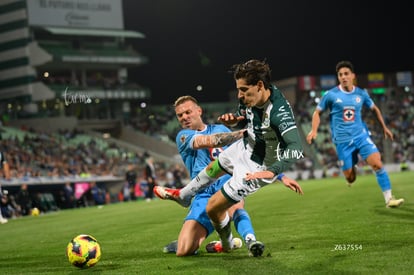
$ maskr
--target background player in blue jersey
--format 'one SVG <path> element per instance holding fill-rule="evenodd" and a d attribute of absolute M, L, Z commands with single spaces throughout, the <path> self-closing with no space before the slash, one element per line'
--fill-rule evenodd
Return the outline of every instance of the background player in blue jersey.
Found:
<path fill-rule="evenodd" d="M 303 156 L 302 145 L 292 110 L 289 103 L 278 88 L 271 84 L 271 68 L 266 62 L 258 60 L 250 60 L 233 66 L 235 80 L 240 102 L 239 107 L 236 113 L 228 113 L 220 116 L 219 121 L 228 126 L 247 129 L 243 139 L 237 140 L 221 153 L 218 158 L 201 171 L 187 186 L 179 190 L 172 190 L 167 188 L 157 187 L 153 190 L 159 198 L 174 200 L 185 207 L 196 190 L 200 190 L 208 186 L 219 176 L 227 173 L 233 175 L 222 188 L 212 196 L 207 205 L 207 213 L 220 237 L 224 251 L 230 252 L 232 236 L 229 210 L 234 205 L 243 200 L 247 196 L 254 193 L 264 186 L 279 180 L 287 187 L 300 194 L 304 193 L 296 181 L 284 175 L 283 172 L 288 170 L 290 166 Z M 257 242 L 249 242 L 248 246 L 250 253 L 254 256 L 262 254 L 256 252 L 256 247 L 260 247 Z"/>
<path fill-rule="evenodd" d="M 194 97 L 188 96 L 182 96 L 177 99 L 174 105 L 177 119 L 183 129 L 176 135 L 176 142 L 178 150 L 192 179 L 225 149 L 227 144 L 239 139 L 243 136 L 243 131 L 231 132 L 226 126 L 219 124 L 205 124 L 202 119 L 202 110 Z M 179 235 L 178 240 L 166 246 L 165 252 L 175 252 L 177 256 L 184 256 L 193 255 L 199 248 L 201 244 L 214 230 L 206 211 L 206 206 L 209 199 L 216 191 L 220 189 L 230 176 L 226 175 L 217 180 L 216 182 L 204 190 L 197 193 L 192 202 Z M 233 206 L 230 213 L 236 229 L 246 242 L 252 241 L 256 241 L 254 230 L 248 213 L 243 209 L 244 205 L 244 200 Z M 215 241 L 210 243 L 206 246 L 207 252 L 221 252 L 221 242 Z M 263 253 L 264 246 L 258 247 L 260 253 Z M 205 136 L 205 135 L 215 134 L 212 136 Z M 238 246 L 235 242 L 232 246 Z"/>
<path fill-rule="evenodd" d="M 312 122 L 312 129 L 307 136 L 307 141 L 310 145 L 312 141 L 317 137 L 317 132 L 320 122 L 320 114 L 324 111 L 329 109 L 330 124 L 332 140 L 335 145 L 340 165 L 344 175 L 349 184 L 353 183 L 356 179 L 356 170 L 355 166 L 358 161 L 358 154 L 369 164 L 374 171 L 379 185 L 383 193 L 385 201 L 387 207 L 399 207 L 404 201 L 404 199 L 395 199 L 392 194 L 390 180 L 381 160 L 381 156 L 376 146 L 371 139 L 362 117 L 362 107 L 370 108 L 375 114 L 383 129 L 385 137 L 393 140 L 393 134 L 386 126 L 380 110 L 374 103 L 366 91 L 354 85 L 355 75 L 352 63 L 348 61 L 340 61 L 336 66 L 336 71 L 339 85 L 328 91 L 323 97 L 313 113 Z"/>

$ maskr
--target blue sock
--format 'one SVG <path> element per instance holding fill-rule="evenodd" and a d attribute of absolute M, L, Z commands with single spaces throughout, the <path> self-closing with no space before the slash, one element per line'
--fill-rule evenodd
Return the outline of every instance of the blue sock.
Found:
<path fill-rule="evenodd" d="M 375 171 L 378 184 L 383 192 L 391 189 L 391 185 L 390 180 L 388 174 L 385 170 L 386 169 L 382 168 L 376 172 Z"/>
<path fill-rule="evenodd" d="M 235 227 L 237 231 L 243 238 L 243 240 L 246 240 L 246 236 L 250 234 L 251 235 L 255 236 L 254 230 L 251 221 L 250 217 L 245 209 L 238 209 L 234 212 L 233 217 L 233 219 Z"/>

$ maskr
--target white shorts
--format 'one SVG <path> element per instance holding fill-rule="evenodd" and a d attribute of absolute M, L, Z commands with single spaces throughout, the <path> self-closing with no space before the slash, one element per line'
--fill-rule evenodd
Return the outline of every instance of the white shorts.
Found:
<path fill-rule="evenodd" d="M 259 179 L 246 182 L 245 177 L 247 173 L 252 173 L 267 170 L 267 166 L 259 164 L 250 159 L 251 155 L 244 145 L 243 140 L 238 140 L 220 154 L 219 159 L 220 166 L 227 172 L 232 174 L 232 177 L 223 185 L 222 190 L 227 198 L 232 200 L 237 203 L 247 196 L 254 193 L 263 186 L 276 181 L 277 175 L 271 179 Z"/>

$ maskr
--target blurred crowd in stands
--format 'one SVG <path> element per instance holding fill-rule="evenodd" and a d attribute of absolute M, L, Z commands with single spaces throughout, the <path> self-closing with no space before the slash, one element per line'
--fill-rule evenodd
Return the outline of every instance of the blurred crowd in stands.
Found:
<path fill-rule="evenodd" d="M 112 143 L 106 144 L 93 138 L 88 139 L 86 134 L 78 130 L 71 131 L 63 130 L 56 133 L 37 132 L 32 129 L 15 130 L 11 135 L 3 127 L 2 137 L 0 141 L 0 152 L 4 153 L 10 168 L 11 179 L 1 189 L 1 207 L 4 218 L 9 218 L 30 215 L 33 208 L 38 208 L 41 213 L 62 209 L 94 205 L 101 205 L 112 202 L 144 199 L 151 200 L 153 196 L 148 197 L 149 190 L 148 185 L 147 167 L 149 160 L 153 159 L 149 153 L 132 153 Z M 168 184 L 173 187 L 181 187 L 187 175 L 182 164 L 168 164 L 161 161 L 151 161 L 154 174 L 150 176 L 161 184 Z M 119 178 L 125 182 L 124 188 L 115 194 L 110 194 L 105 182 L 92 181 L 89 179 L 99 179 L 106 176 L 116 179 Z M 47 183 L 33 181 L 40 178 L 50 179 Z M 0 168 L 0 178 L 4 178 L 4 173 Z"/>

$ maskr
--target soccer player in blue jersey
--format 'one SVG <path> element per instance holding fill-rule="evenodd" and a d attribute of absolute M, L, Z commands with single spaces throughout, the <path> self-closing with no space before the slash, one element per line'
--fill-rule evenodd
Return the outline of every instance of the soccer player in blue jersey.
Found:
<path fill-rule="evenodd" d="M 374 171 L 379 185 L 382 191 L 385 201 L 386 207 L 399 207 L 404 201 L 404 199 L 397 199 L 392 196 L 391 185 L 388 174 L 384 168 L 379 150 L 370 138 L 367 128 L 362 117 L 362 111 L 363 107 L 368 108 L 374 112 L 383 129 L 385 137 L 393 140 L 393 134 L 386 126 L 380 110 L 375 104 L 366 91 L 354 85 L 355 76 L 353 64 L 348 61 L 340 61 L 336 66 L 336 71 L 339 85 L 328 91 L 323 97 L 313 113 L 312 122 L 312 128 L 307 137 L 307 142 L 310 144 L 317 136 L 317 132 L 320 122 L 320 114 L 324 111 L 329 109 L 330 124 L 332 140 L 335 145 L 340 165 L 344 175 L 350 185 L 356 180 L 356 170 L 355 166 L 358 161 L 358 154 L 369 164 Z"/>
<path fill-rule="evenodd" d="M 176 140 L 177 148 L 192 179 L 225 149 L 227 145 L 243 137 L 243 131 L 232 132 L 225 126 L 221 124 L 205 124 L 202 119 L 202 109 L 195 98 L 191 96 L 182 96 L 177 99 L 174 105 L 177 119 L 183 129 L 176 135 Z M 179 235 L 178 240 L 171 243 L 165 247 L 164 252 L 175 252 L 177 256 L 185 256 L 194 255 L 199 248 L 201 244 L 214 230 L 206 211 L 206 206 L 210 197 L 219 190 L 225 182 L 229 179 L 230 175 L 224 175 L 213 184 L 207 188 L 197 193 L 192 202 Z M 262 254 L 265 247 L 259 242 L 257 242 L 253 227 L 249 216 L 247 212 L 244 208 L 244 201 L 240 201 L 231 208 L 229 212 L 237 231 L 247 243 L 256 241 L 255 252 Z M 208 252 L 221 252 L 221 242 L 214 241 L 207 244 L 206 248 Z M 234 243 L 233 247 L 241 244 Z M 206 136 L 212 134 L 214 136 Z"/>
<path fill-rule="evenodd" d="M 207 205 L 207 213 L 220 237 L 223 250 L 228 253 L 231 249 L 231 243 L 232 237 L 229 210 L 233 205 L 241 201 L 247 196 L 254 193 L 264 186 L 279 180 L 287 187 L 300 194 L 304 194 L 301 187 L 295 180 L 291 179 L 283 174 L 294 163 L 303 156 L 303 152 L 300 138 L 292 110 L 289 103 L 278 88 L 271 84 L 271 72 L 270 67 L 266 62 L 257 60 L 250 60 L 244 63 L 233 65 L 233 74 L 237 89 L 240 102 L 238 110 L 235 114 L 229 113 L 220 116 L 219 121 L 228 126 L 238 128 L 246 129 L 243 139 L 237 140 L 221 153 L 218 158 L 201 171 L 188 185 L 179 190 L 172 190 L 167 188 L 157 187 L 154 191 L 159 198 L 174 200 L 185 207 L 195 192 L 208 186 L 219 176 L 225 173 L 233 175 L 223 186 L 220 191 L 215 193 L 210 199 Z M 248 246 L 251 254 L 255 255 L 255 242 L 251 242 Z"/>

